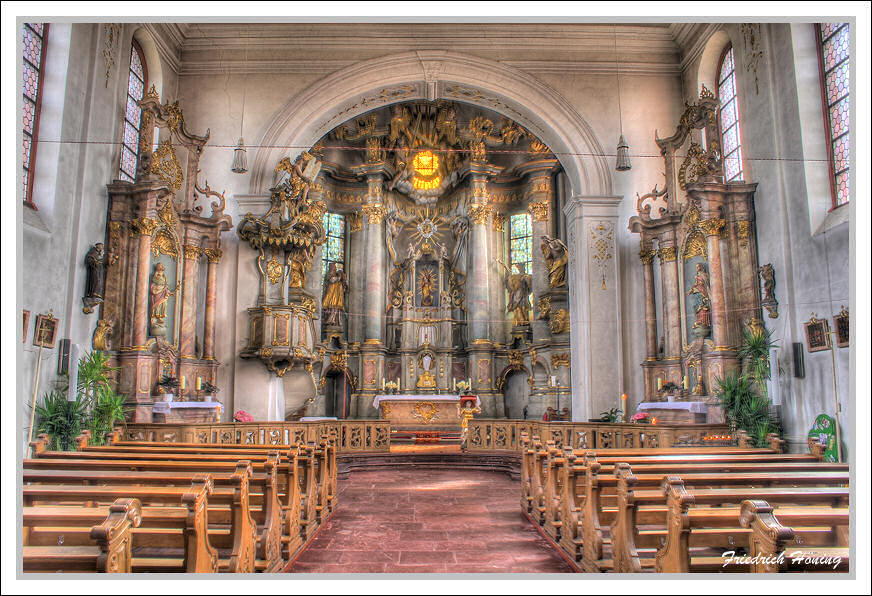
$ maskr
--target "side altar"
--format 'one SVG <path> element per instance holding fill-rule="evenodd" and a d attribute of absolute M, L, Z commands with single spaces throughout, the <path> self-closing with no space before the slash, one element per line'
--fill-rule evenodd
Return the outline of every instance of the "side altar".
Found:
<path fill-rule="evenodd" d="M 461 416 L 460 407 L 461 397 L 455 394 L 441 395 L 403 394 L 399 395 L 376 395 L 373 401 L 373 406 L 379 413 L 379 419 L 391 421 L 392 426 L 401 426 L 406 427 L 424 425 L 443 428 L 448 427 L 460 428 L 461 422 Z M 476 405 L 480 407 L 480 400 L 476 396 Z"/>

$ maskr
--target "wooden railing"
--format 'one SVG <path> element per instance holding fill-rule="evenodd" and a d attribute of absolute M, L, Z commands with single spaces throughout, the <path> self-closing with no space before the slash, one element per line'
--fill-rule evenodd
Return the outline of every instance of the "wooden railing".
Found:
<path fill-rule="evenodd" d="M 557 448 L 570 447 L 575 449 L 660 448 L 736 443 L 737 437 L 731 436 L 727 424 L 668 425 L 655 424 L 548 422 L 489 419 L 474 419 L 469 422 L 469 450 L 497 450 L 520 451 L 521 432 L 540 437 L 543 442 L 554 441 Z"/>
<path fill-rule="evenodd" d="M 231 423 L 203 424 L 132 423 L 125 426 L 122 432 L 122 440 L 185 443 L 222 444 L 286 445 L 316 442 L 325 434 L 336 442 L 338 453 L 369 452 L 386 452 L 390 450 L 390 425 L 388 421 L 370 420 L 344 420 L 342 421 L 291 422 Z"/>

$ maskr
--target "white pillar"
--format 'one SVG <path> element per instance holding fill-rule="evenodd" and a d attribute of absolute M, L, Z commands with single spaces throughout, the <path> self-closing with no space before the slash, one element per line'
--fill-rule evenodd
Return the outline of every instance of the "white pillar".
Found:
<path fill-rule="evenodd" d="M 569 249 L 568 274 L 570 317 L 572 406 L 572 421 L 586 421 L 615 406 L 623 390 L 623 361 L 619 254 L 617 250 L 618 222 L 618 207 L 623 197 L 609 196 L 574 196 L 564 209 L 567 221 L 567 244 Z"/>

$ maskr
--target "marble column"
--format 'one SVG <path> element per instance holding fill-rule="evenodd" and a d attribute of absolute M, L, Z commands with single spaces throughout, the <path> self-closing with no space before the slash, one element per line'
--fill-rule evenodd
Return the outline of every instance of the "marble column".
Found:
<path fill-rule="evenodd" d="M 349 261 L 346 265 L 346 270 L 349 287 L 348 298 L 349 307 L 348 312 L 348 343 L 361 343 L 363 339 L 363 326 L 364 320 L 362 316 L 365 291 L 366 273 L 365 269 L 367 260 L 364 250 L 365 244 L 365 234 L 363 230 L 363 217 L 361 211 L 347 215 L 348 235 L 350 246 L 348 253 Z"/>
<path fill-rule="evenodd" d="M 658 253 L 660 260 L 662 300 L 664 319 L 664 360 L 676 360 L 680 358 L 682 341 L 681 340 L 681 321 L 682 315 L 680 305 L 679 274 L 677 254 L 674 232 L 670 231 L 660 238 Z"/>
<path fill-rule="evenodd" d="M 469 316 L 469 343 L 490 338 L 489 319 L 489 277 L 491 265 L 489 257 L 487 228 L 490 211 L 486 174 L 473 173 L 472 184 L 473 197 L 468 212 L 470 223 L 468 247 L 470 263 L 466 282 L 467 288 L 467 305 Z"/>
<path fill-rule="evenodd" d="M 199 260 L 202 250 L 198 245 L 186 244 L 184 248 L 184 268 L 182 292 L 182 305 L 179 340 L 179 356 L 183 359 L 195 359 L 196 315 L 196 301 L 199 272 Z"/>
<path fill-rule="evenodd" d="M 655 297 L 655 289 L 653 273 L 653 259 L 656 254 L 651 245 L 650 241 L 642 241 L 639 256 L 643 266 L 643 272 L 645 291 L 645 320 L 646 342 L 646 360 L 653 361 L 657 359 L 657 327 Z"/>
<path fill-rule="evenodd" d="M 532 272 L 527 272 L 532 274 L 533 311 L 531 315 L 531 329 L 534 342 L 547 341 L 551 336 L 550 328 L 547 322 L 537 317 L 536 306 L 538 299 L 544 296 L 550 289 L 548 273 L 548 266 L 539 247 L 543 236 L 552 234 L 550 205 L 552 201 L 550 165 L 546 167 L 535 170 L 529 175 L 527 186 L 527 194 L 529 198 L 529 210 L 531 217 L 532 247 Z"/>
<path fill-rule="evenodd" d="M 723 219 L 711 218 L 700 222 L 700 227 L 706 235 L 707 242 L 710 291 L 712 313 L 712 337 L 716 351 L 727 349 L 727 338 L 725 296 L 720 249 L 720 232 L 726 223 Z"/>
<path fill-rule="evenodd" d="M 620 281 L 620 266 L 616 243 L 619 205 L 622 199 L 616 196 L 575 196 L 567 203 L 566 210 L 569 255 L 568 276 L 570 315 L 572 394 L 572 421 L 585 421 L 614 406 L 623 391 L 623 360 Z"/>
<path fill-rule="evenodd" d="M 217 296 L 217 267 L 223 252 L 218 248 L 207 248 L 204 251 L 208 259 L 206 287 L 206 295 L 204 321 L 203 359 L 215 360 L 215 315 Z"/>
<path fill-rule="evenodd" d="M 133 331 L 131 348 L 135 350 L 144 350 L 148 335 L 149 315 L 148 303 L 149 299 L 149 291 L 152 233 L 158 224 L 154 219 L 147 217 L 142 217 L 131 222 L 131 228 L 134 234 L 139 235 L 138 246 L 136 283 L 135 290 Z"/>
<path fill-rule="evenodd" d="M 382 333 L 382 319 L 384 312 L 385 297 L 384 262 L 385 254 L 383 218 L 386 210 L 380 203 L 371 203 L 363 206 L 363 210 L 366 217 L 365 230 L 365 275 L 366 281 L 364 299 L 364 341 L 383 340 Z"/>

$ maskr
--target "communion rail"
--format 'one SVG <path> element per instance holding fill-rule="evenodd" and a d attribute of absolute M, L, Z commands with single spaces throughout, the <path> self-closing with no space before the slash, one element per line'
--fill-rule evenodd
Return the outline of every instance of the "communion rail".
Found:
<path fill-rule="evenodd" d="M 521 451 L 521 433 L 526 432 L 530 436 L 539 436 L 543 442 L 554 441 L 557 448 L 570 447 L 575 449 L 648 448 L 662 448 L 690 446 L 736 444 L 738 438 L 730 433 L 729 427 L 725 424 L 689 424 L 683 425 L 655 424 L 548 422 L 519 420 L 476 419 L 469 421 L 468 450 L 498 450 Z"/>
<path fill-rule="evenodd" d="M 317 442 L 323 434 L 334 440 L 338 453 L 371 452 L 388 452 L 390 448 L 390 425 L 388 421 L 368 420 L 348 420 L 344 421 L 237 423 L 194 424 L 150 423 L 129 423 L 122 429 L 121 440 L 134 441 L 215 444 L 284 445 Z"/>

